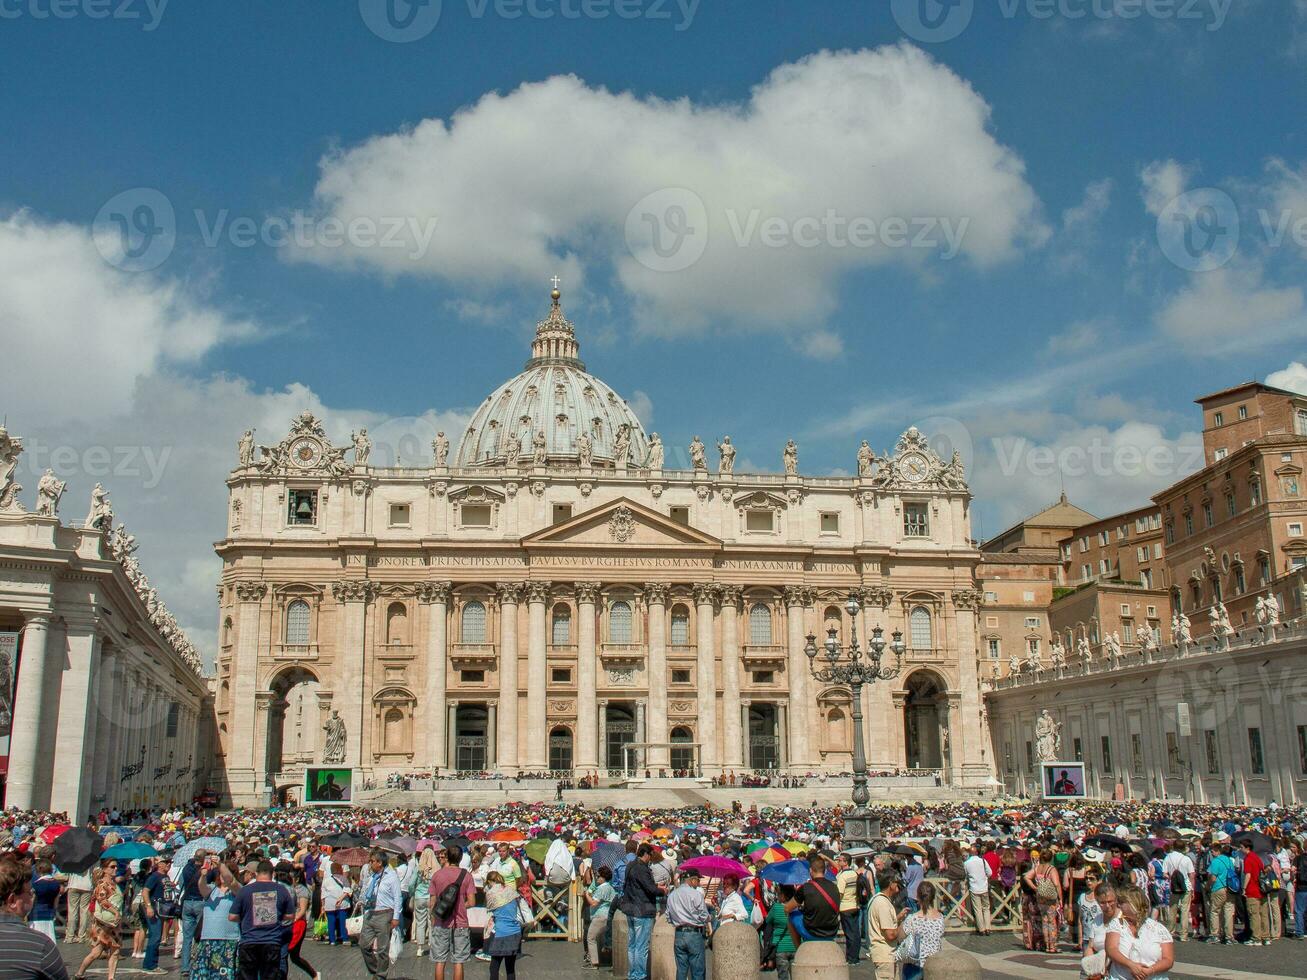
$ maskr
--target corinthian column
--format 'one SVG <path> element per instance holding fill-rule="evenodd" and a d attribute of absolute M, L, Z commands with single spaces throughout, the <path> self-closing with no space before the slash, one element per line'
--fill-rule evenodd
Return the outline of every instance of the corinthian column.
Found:
<path fill-rule="evenodd" d="M 551 582 L 532 582 L 527 584 L 528 610 L 528 627 L 527 730 L 529 734 L 527 742 L 526 765 L 530 770 L 539 771 L 548 769 L 547 672 L 546 619 Z"/>
<path fill-rule="evenodd" d="M 444 712 L 447 689 L 447 611 L 452 582 L 423 582 L 417 586 L 418 599 L 427 605 L 426 682 L 423 708 L 427 737 L 426 751 L 428 763 L 434 773 L 451 767 Z"/>
<path fill-rule="evenodd" d="M 893 681 L 876 681 L 863 687 L 864 703 L 866 751 L 868 768 L 874 771 L 894 768 L 897 764 L 891 727 L 894 717 L 894 710 L 891 692 L 894 685 Z M 892 590 L 882 586 L 863 589 L 861 594 L 862 606 L 858 626 L 862 648 L 867 651 L 872 638 L 872 628 L 880 626 L 885 630 L 885 641 L 889 643 L 894 627 L 887 619 L 887 608 L 892 599 Z M 887 650 L 884 663 L 893 666 L 900 666 L 898 656 Z"/>
<path fill-rule="evenodd" d="M 17 687 L 13 704 L 14 712 L 10 749 L 6 796 L 6 806 L 22 809 L 46 809 L 49 801 L 49 784 L 42 778 L 43 754 L 46 763 L 50 762 L 49 743 L 45 738 L 47 725 L 47 641 L 51 618 L 47 612 L 27 614 L 23 632 Z M 73 821 L 81 820 L 83 814 L 68 814 Z"/>
<path fill-rule="evenodd" d="M 789 691 L 789 761 L 791 766 L 805 767 L 810 763 L 807 720 L 810 710 L 809 662 L 804 652 L 806 640 L 804 634 L 803 610 L 808 603 L 808 590 L 797 587 L 787 587 L 784 592 L 787 615 Z"/>
<path fill-rule="evenodd" d="M 716 682 L 714 636 L 715 587 L 708 584 L 696 584 L 693 591 L 697 609 L 697 685 L 698 726 L 701 766 L 706 774 L 720 770 L 720 754 L 717 741 L 716 706 Z"/>
<path fill-rule="evenodd" d="M 742 590 L 734 585 L 721 588 L 723 704 L 724 733 L 723 737 L 724 755 L 724 765 L 729 768 L 739 768 L 743 766 L 740 700 L 741 666 L 738 639 L 738 618 Z"/>
<path fill-rule="evenodd" d="M 509 775 L 518 770 L 518 707 L 519 691 L 517 633 L 518 604 L 523 587 L 516 583 L 498 583 L 500 610 L 500 638 L 499 697 L 500 705 L 497 734 L 498 768 Z M 544 738 L 544 733 L 532 733 L 532 737 Z"/>
<path fill-rule="evenodd" d="M 345 765 L 357 767 L 364 765 L 364 730 L 370 719 L 366 709 L 365 684 L 367 606 L 377 595 L 377 585 L 369 580 L 352 579 L 333 583 L 333 595 L 343 606 L 341 644 L 337 652 L 337 678 L 334 688 L 335 703 L 339 704 L 339 713 L 346 726 L 346 744 Z M 266 754 L 266 745 L 261 745 L 258 752 Z"/>
<path fill-rule="evenodd" d="M 960 774 L 963 785 L 982 785 L 993 777 L 992 763 L 987 763 L 982 751 L 984 738 L 977 668 L 977 609 L 983 597 L 978 590 L 968 588 L 953 592 L 954 635 L 959 666 L 960 699 L 957 711 L 951 711 L 949 720 L 951 753 L 955 781 Z"/>
<path fill-rule="evenodd" d="M 578 611 L 578 674 L 577 729 L 575 768 L 581 772 L 597 769 L 599 764 L 597 722 L 596 604 L 600 587 L 594 583 L 576 583 L 576 592 Z"/>
<path fill-rule="evenodd" d="M 661 583 L 648 583 L 644 587 L 648 608 L 648 675 L 649 708 L 648 741 L 654 743 L 647 753 L 647 764 L 653 770 L 670 767 L 668 742 L 666 639 L 666 614 L 665 609 L 668 587 Z"/>

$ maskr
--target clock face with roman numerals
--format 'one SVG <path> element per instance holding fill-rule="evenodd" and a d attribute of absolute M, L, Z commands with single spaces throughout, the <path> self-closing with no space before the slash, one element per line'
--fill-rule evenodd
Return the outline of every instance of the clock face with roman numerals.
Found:
<path fill-rule="evenodd" d="M 906 481 L 913 483 L 918 483 L 924 480 L 929 474 L 929 463 L 925 456 L 916 452 L 912 452 L 903 456 L 899 464 L 899 472 Z"/>
<path fill-rule="evenodd" d="M 305 437 L 297 440 L 290 445 L 290 458 L 293 464 L 302 469 L 310 469 L 320 464 L 322 457 L 322 450 L 320 445 L 316 440 Z"/>

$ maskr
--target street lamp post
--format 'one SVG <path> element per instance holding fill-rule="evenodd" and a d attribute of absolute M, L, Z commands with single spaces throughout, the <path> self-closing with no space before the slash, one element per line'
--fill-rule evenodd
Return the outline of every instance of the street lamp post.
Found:
<path fill-rule="evenodd" d="M 844 837 L 846 846 L 869 846 L 871 842 L 871 815 L 867 808 L 870 797 L 867 785 L 867 766 L 863 730 L 861 695 L 863 685 L 897 677 L 900 668 L 882 664 L 882 657 L 887 647 L 897 657 L 901 657 L 905 649 L 901 631 L 895 630 L 890 641 L 885 641 L 883 628 L 875 626 L 869 639 L 865 658 L 858 641 L 856 617 L 861 608 L 860 600 L 851 594 L 844 605 L 851 618 L 851 642 L 847 649 L 840 648 L 835 627 L 828 629 L 824 647 L 825 666 L 818 666 L 818 648 L 815 634 L 807 634 L 805 652 L 809 660 L 811 676 L 824 683 L 847 686 L 851 691 L 854 732 L 852 810 L 844 816 Z"/>

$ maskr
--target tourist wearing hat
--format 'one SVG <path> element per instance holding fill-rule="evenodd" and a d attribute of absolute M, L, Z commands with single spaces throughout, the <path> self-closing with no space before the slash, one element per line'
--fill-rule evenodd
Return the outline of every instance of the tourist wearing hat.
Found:
<path fill-rule="evenodd" d="M 680 885 L 667 896 L 667 919 L 675 929 L 674 952 L 677 970 L 677 980 L 704 980 L 706 969 L 705 945 L 710 915 L 702 893 L 699 888 L 700 876 L 698 871 L 691 870 L 682 875 Z"/>

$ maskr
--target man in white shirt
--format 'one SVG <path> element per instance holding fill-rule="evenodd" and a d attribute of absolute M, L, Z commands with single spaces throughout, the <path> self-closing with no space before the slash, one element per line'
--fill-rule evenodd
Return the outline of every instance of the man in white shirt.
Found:
<path fill-rule="evenodd" d="M 1163 862 L 1163 872 L 1169 882 L 1174 882 L 1174 873 L 1178 871 L 1183 875 L 1185 885 L 1183 893 L 1179 893 L 1176 888 L 1172 886 L 1167 915 L 1168 927 L 1180 942 L 1188 941 L 1190 933 L 1190 912 L 1195 884 L 1195 867 L 1187 852 L 1187 846 L 1184 841 L 1178 840 L 1171 843 L 1169 852 Z"/>
<path fill-rule="evenodd" d="M 970 856 L 964 861 L 963 867 L 967 877 L 967 890 L 970 897 L 970 905 L 977 935 L 986 936 L 990 934 L 991 926 L 989 884 L 989 864 L 982 858 L 980 843 L 972 844 Z"/>

